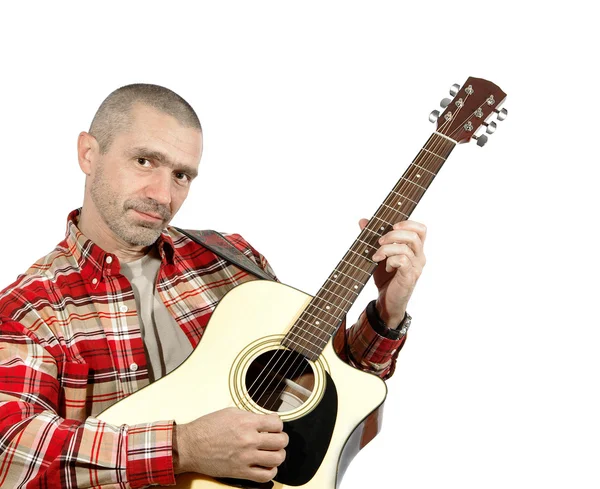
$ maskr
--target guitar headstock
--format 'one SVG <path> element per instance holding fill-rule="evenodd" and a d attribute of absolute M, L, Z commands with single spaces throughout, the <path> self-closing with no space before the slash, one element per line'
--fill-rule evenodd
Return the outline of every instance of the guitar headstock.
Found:
<path fill-rule="evenodd" d="M 495 116 L 501 121 L 506 117 L 507 109 L 498 109 L 507 95 L 496 85 L 484 79 L 469 77 L 462 87 L 453 84 L 450 93 L 455 97 L 451 100 L 447 99 L 442 100 L 442 105 L 445 109 L 441 116 L 438 111 L 433 111 L 430 116 L 430 121 L 436 122 L 437 132 L 444 135 L 458 143 L 468 143 L 472 138 L 477 140 L 478 145 L 483 146 L 487 140 L 487 136 L 483 135 L 478 136 L 474 135 L 478 129 L 485 125 L 487 134 L 493 133 L 496 128 L 496 122 L 490 120 Z"/>

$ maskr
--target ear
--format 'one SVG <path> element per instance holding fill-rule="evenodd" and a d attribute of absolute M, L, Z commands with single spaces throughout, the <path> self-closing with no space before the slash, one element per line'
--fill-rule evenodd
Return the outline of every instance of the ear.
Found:
<path fill-rule="evenodd" d="M 99 145 L 95 137 L 83 130 L 78 136 L 77 147 L 78 159 L 80 168 L 86 175 L 90 175 L 94 164 L 99 155 Z"/>

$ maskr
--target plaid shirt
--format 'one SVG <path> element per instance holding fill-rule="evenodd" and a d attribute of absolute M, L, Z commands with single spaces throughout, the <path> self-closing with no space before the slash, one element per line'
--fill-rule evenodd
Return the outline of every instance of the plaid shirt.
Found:
<path fill-rule="evenodd" d="M 77 227 L 78 209 L 69 215 L 66 238 L 49 254 L 37 262 L 0 294 L 0 487 L 71 488 L 136 488 L 154 484 L 174 484 L 172 449 L 173 420 L 167 420 L 146 424 L 113 426 L 94 417 L 115 403 L 149 384 L 147 365 L 133 291 L 127 279 L 120 272 L 119 260 L 86 238 Z M 194 347 L 198 344 L 212 313 L 221 297 L 237 285 L 257 278 L 220 258 L 169 226 L 156 241 L 162 261 L 156 285 L 163 302 Z M 343 324 L 333 342 L 340 356 L 353 365 L 386 378 L 392 374 L 396 356 L 406 339 L 391 340 L 375 333 L 363 310 L 356 324 L 347 330 Z M 234 246 L 273 275 L 267 260 L 238 234 L 225 234 Z"/>

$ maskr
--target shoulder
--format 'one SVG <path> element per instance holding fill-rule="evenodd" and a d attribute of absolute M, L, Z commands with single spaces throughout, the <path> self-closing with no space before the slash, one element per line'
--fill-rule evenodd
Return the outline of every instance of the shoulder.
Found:
<path fill-rule="evenodd" d="M 0 314 L 7 318 L 12 318 L 16 309 L 22 308 L 24 304 L 30 304 L 47 297 L 59 278 L 79 269 L 79 264 L 75 262 L 67 247 L 66 242 L 62 241 L 52 251 L 35 262 L 13 282 L 0 291 Z"/>
<path fill-rule="evenodd" d="M 183 231 L 192 235 L 208 245 L 214 245 L 218 248 L 223 246 L 222 237 L 232 246 L 248 258 L 252 260 L 276 279 L 275 275 L 273 271 L 265 257 L 239 233 L 209 230 L 196 230 L 184 229 Z M 210 253 L 211 255 L 216 256 L 211 251 L 194 241 L 190 237 L 173 227 L 169 227 L 167 230 L 173 241 L 174 246 L 177 252 L 185 256 L 193 250 Z"/>

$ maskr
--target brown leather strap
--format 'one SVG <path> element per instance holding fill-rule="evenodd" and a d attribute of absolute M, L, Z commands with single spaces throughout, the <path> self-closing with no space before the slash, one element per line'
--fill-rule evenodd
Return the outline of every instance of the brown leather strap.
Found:
<path fill-rule="evenodd" d="M 176 230 L 187 236 L 194 241 L 203 246 L 222 258 L 230 262 L 246 271 L 263 279 L 275 281 L 275 279 L 239 250 L 222 235 L 216 231 L 212 230 L 186 230 L 175 227 Z"/>

